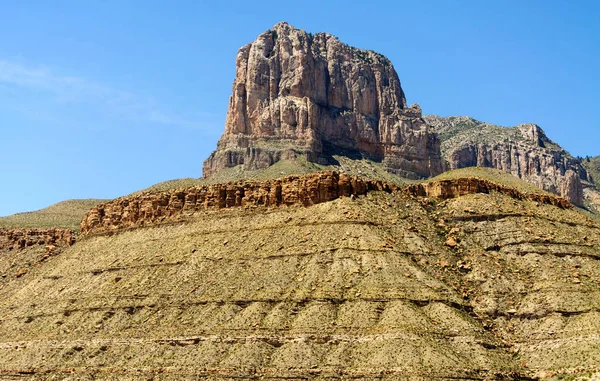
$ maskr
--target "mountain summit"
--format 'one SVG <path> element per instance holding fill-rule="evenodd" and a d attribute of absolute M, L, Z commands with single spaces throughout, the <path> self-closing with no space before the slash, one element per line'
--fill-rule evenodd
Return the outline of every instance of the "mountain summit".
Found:
<path fill-rule="evenodd" d="M 209 178 L 172 180 L 115 200 L 72 200 L 32 213 L 0 218 L 0 379 L 260 380 L 597 380 L 600 376 L 600 231 L 597 216 L 565 199 L 580 201 L 583 187 L 584 206 L 599 205 L 600 158 L 585 158 L 587 169 L 532 124 L 503 128 L 464 117 L 422 117 L 418 106 L 408 107 L 397 76 L 390 62 L 381 55 L 348 47 L 328 34 L 312 35 L 280 23 L 240 51 L 225 133 L 204 169 Z M 424 181 L 408 181 L 385 170 L 412 177 L 431 176 L 446 166 L 454 169 Z"/>
<path fill-rule="evenodd" d="M 278 23 L 274 28 L 263 33 L 254 41 L 239 50 L 236 62 L 236 75 L 228 110 L 224 134 L 219 141 L 217 149 L 204 163 L 203 174 L 206 178 L 221 169 L 243 164 L 245 169 L 258 169 L 267 167 L 280 160 L 302 155 L 312 162 L 324 164 L 331 163 L 333 154 L 367 158 L 382 163 L 389 171 L 410 178 L 428 177 L 441 173 L 443 169 L 438 138 L 421 117 L 421 108 L 417 105 L 408 107 L 398 76 L 390 61 L 381 54 L 345 45 L 332 35 L 325 33 L 311 34 L 284 23 Z"/>

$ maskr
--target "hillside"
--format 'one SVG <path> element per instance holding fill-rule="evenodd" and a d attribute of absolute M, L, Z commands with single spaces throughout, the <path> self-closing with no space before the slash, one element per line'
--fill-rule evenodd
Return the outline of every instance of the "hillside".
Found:
<path fill-rule="evenodd" d="M 417 183 L 404 190 L 370 191 L 357 180 L 347 180 L 357 189 L 368 190 L 363 196 L 336 198 L 310 206 L 254 206 L 205 206 L 190 214 L 184 203 L 178 207 L 186 218 L 158 217 L 141 229 L 113 229 L 109 236 L 86 229 L 86 237 L 0 288 L 0 374 L 7 378 L 25 374 L 38 378 L 64 377 L 137 378 L 325 377 L 394 378 L 410 375 L 418 379 L 514 379 L 589 374 L 600 367 L 598 324 L 600 228 L 574 209 L 551 205 L 552 200 L 510 191 L 506 184 L 492 189 L 484 181 L 453 176 L 424 184 L 445 183 L 444 188 L 460 190 L 461 196 L 442 199 L 412 195 Z M 323 176 L 317 183 L 308 176 L 288 183 L 318 189 L 313 198 L 338 186 Z M 134 198 L 151 196 L 147 194 L 113 201 L 114 205 L 132 205 Z M 155 208 L 176 211 L 157 202 Z M 305 192 L 287 185 L 287 192 Z M 257 191 L 267 185 L 253 184 Z M 247 193 L 248 200 L 258 200 Z"/>
<path fill-rule="evenodd" d="M 4 217 L 0 217 L 0 228 L 63 228 L 70 229 L 75 231 L 79 230 L 79 226 L 82 216 L 91 208 L 103 200 L 95 199 L 85 199 L 81 200 L 69 200 L 60 202 L 43 209 L 37 211 L 20 213 Z"/>
<path fill-rule="evenodd" d="M 326 165 L 309 162 L 302 155 L 292 159 L 283 159 L 264 169 L 248 170 L 242 165 L 223 169 L 209 177 L 195 178 L 175 179 L 162 182 L 134 193 L 139 194 L 155 191 L 166 191 L 176 189 L 183 189 L 188 187 L 231 182 L 247 179 L 252 180 L 267 180 L 292 175 L 302 175 L 324 170 L 332 170 L 351 175 L 383 180 L 398 185 L 409 183 L 413 181 L 389 172 L 380 163 L 365 159 L 353 159 L 340 155 L 332 155 L 333 163 Z"/>
<path fill-rule="evenodd" d="M 582 164 L 586 170 L 587 170 L 591 177 L 591 179 L 598 189 L 600 189 L 600 155 L 595 157 L 588 157 L 582 160 Z"/>
<path fill-rule="evenodd" d="M 588 380 L 600 377 L 600 220 L 591 212 L 600 210 L 600 193 L 594 185 L 597 159 L 582 163 L 549 139 L 540 127 L 531 123 L 507 129 L 465 117 L 422 116 L 419 105 L 408 106 L 397 73 L 389 60 L 376 52 L 353 48 L 327 33 L 312 34 L 281 22 L 239 50 L 224 134 L 203 166 L 203 177 L 167 181 L 113 200 L 70 200 L 39 211 L 0 218 L 0 379 L 133 379 L 398 380 Z"/>
<path fill-rule="evenodd" d="M 547 137 L 543 130 L 535 124 L 524 124 L 508 128 L 482 122 L 469 117 L 443 117 L 430 115 L 423 117 L 438 133 L 441 143 L 441 153 L 451 169 L 477 166 L 495 168 L 509 173 L 544 190 L 560 195 L 579 206 L 584 206 L 584 198 L 583 189 L 590 177 L 581 162 Z"/>

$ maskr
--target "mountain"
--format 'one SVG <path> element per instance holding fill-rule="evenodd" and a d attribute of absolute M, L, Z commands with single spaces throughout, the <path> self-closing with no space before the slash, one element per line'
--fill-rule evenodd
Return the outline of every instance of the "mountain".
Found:
<path fill-rule="evenodd" d="M 400 187 L 380 180 L 368 180 L 330 171 L 278 179 L 205 185 L 162 191 L 150 191 L 98 204 L 85 215 L 77 242 L 43 259 L 20 274 L 10 273 L 0 285 L 0 377 L 168 379 L 195 378 L 333 378 L 498 379 L 511 380 L 591 375 L 600 365 L 598 333 L 600 227 L 571 207 L 568 202 L 499 171 L 481 168 L 472 177 L 471 168 L 451 172 L 430 180 Z M 23 259 L 34 247 L 0 252 L 0 258 Z"/>
<path fill-rule="evenodd" d="M 409 178 L 421 178 L 433 176 L 442 172 L 443 166 L 439 153 L 439 141 L 421 117 L 421 110 L 417 105 L 408 107 L 398 76 L 390 61 L 380 54 L 351 47 L 327 33 L 310 34 L 284 23 L 279 23 L 239 50 L 236 62 L 236 73 L 226 119 L 225 132 L 219 141 L 216 151 L 203 163 L 203 176 L 210 177 L 221 169 L 243 165 L 246 170 L 265 168 L 282 159 L 292 159 L 300 155 L 312 162 L 324 164 L 335 162 L 331 155 L 339 154 L 381 162 L 390 171 Z"/>
<path fill-rule="evenodd" d="M 408 108 L 396 74 L 388 60 L 374 53 L 351 48 L 326 33 L 311 35 L 281 22 L 240 51 L 225 133 L 204 166 L 204 178 L 167 181 L 114 200 L 64 203 L 38 212 L 7 217 L 0 232 L 0 379 L 249 379 L 574 380 L 587 380 L 600 378 L 600 222 L 584 209 L 575 207 L 581 187 L 586 208 L 596 191 L 597 159 L 576 160 L 545 136 L 535 124 L 502 128 L 463 117 L 422 117 L 418 106 Z M 432 177 L 448 166 L 457 168 Z"/>
<path fill-rule="evenodd" d="M 423 117 L 439 134 L 442 155 L 451 169 L 475 166 L 495 168 L 508 172 L 543 189 L 562 196 L 577 206 L 584 206 L 583 193 L 584 183 L 589 183 L 591 177 L 580 161 L 572 156 L 561 147 L 549 139 L 541 128 L 534 124 L 523 124 L 510 128 L 506 128 L 479 121 L 469 117 L 442 117 L 432 115 Z"/>
<path fill-rule="evenodd" d="M 582 164 L 587 171 L 590 177 L 591 177 L 591 181 L 595 184 L 598 189 L 600 189 L 600 155 L 595 157 L 587 157 L 584 159 L 582 159 Z"/>

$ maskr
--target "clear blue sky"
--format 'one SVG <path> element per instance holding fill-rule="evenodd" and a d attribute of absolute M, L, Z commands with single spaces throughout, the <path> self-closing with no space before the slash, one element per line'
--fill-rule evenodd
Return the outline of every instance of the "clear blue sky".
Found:
<path fill-rule="evenodd" d="M 37 209 L 70 198 L 115 198 L 168 179 L 201 176 L 201 166 L 221 135 L 233 79 L 236 50 L 281 20 L 314 33 L 326 30 L 353 46 L 375 50 L 391 59 L 399 75 L 409 103 L 420 103 L 425 113 L 444 115 L 469 115 L 481 120 L 507 126 L 527 122 L 540 124 L 550 137 L 575 155 L 600 155 L 600 115 L 598 108 L 600 81 L 600 1 L 390 1 L 354 2 L 350 1 L 306 2 L 243 1 L 233 2 L 197 1 L 129 1 L 125 0 L 69 1 L 0 1 L 0 215 Z"/>

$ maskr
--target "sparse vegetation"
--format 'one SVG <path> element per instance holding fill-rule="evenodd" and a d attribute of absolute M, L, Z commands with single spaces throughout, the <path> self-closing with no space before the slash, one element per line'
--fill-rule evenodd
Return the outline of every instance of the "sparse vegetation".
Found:
<path fill-rule="evenodd" d="M 433 181 L 451 179 L 455 179 L 467 177 L 475 177 L 484 179 L 513 188 L 525 193 L 552 194 L 545 191 L 514 176 L 509 173 L 499 170 L 491 168 L 473 167 L 469 167 L 448 171 L 427 181 Z"/>
<path fill-rule="evenodd" d="M 325 165 L 309 162 L 303 155 L 299 155 L 293 160 L 280 160 L 268 168 L 257 170 L 245 170 L 243 165 L 222 169 L 216 174 L 207 179 L 203 178 L 188 178 L 171 180 L 159 183 L 134 193 L 135 194 L 151 191 L 160 191 L 208 184 L 223 183 L 245 179 L 254 179 L 259 180 L 272 179 L 290 175 L 299 175 L 324 170 L 335 170 L 345 172 L 352 175 L 362 176 L 368 178 L 382 179 L 398 185 L 401 185 L 411 181 L 387 172 L 381 164 L 367 159 L 356 160 L 345 157 L 346 156 L 334 155 L 333 158 L 338 164 Z"/>
<path fill-rule="evenodd" d="M 458 147 L 462 146 L 466 143 L 471 144 L 480 144 L 493 145 L 497 143 L 520 143 L 531 145 L 533 142 L 526 142 L 526 138 L 521 131 L 518 126 L 512 127 L 504 127 L 488 123 L 485 123 L 469 117 L 451 117 L 443 118 L 433 115 L 425 117 L 428 122 L 434 126 L 442 144 L 441 145 L 442 153 L 445 154 Z M 541 143 L 544 149 L 551 152 L 558 152 L 567 157 L 574 158 L 561 147 L 546 137 L 543 137 Z"/>
<path fill-rule="evenodd" d="M 0 217 L 0 227 L 50 228 L 68 228 L 74 230 L 79 230 L 79 225 L 85 212 L 103 200 L 95 199 L 82 199 L 78 200 L 69 200 L 58 203 L 37 211 L 20 213 L 4 217 Z"/>
<path fill-rule="evenodd" d="M 310 207 L 241 208 L 197 213 L 184 222 L 125 231 L 108 236 L 90 236 L 48 260 L 42 254 L 19 256 L 14 251 L 2 258 L 17 261 L 39 260 L 17 278 L 11 269 L 9 281 L 0 282 L 0 371 L 25 369 L 48 376 L 86 378 L 133 378 L 160 374 L 162 380 L 213 376 L 252 377 L 274 374 L 296 379 L 336 364 L 335 374 L 404 375 L 409 371 L 419 379 L 429 379 L 433 371 L 440 378 L 532 378 L 531 368 L 551 370 L 597 366 L 597 294 L 599 230 L 578 212 L 511 198 L 501 193 L 473 194 L 434 203 L 397 193 L 372 192 L 357 198 L 344 198 Z M 450 177 L 475 174 L 506 182 L 504 174 L 485 169 L 465 169 L 444 174 Z M 363 171 L 378 167 L 375 162 L 340 160 L 339 167 Z M 447 246 L 448 237 L 453 237 L 454 247 Z"/>
<path fill-rule="evenodd" d="M 600 190 L 600 156 L 592 157 L 588 157 L 581 163 L 584 167 L 592 177 L 594 183 Z"/>

